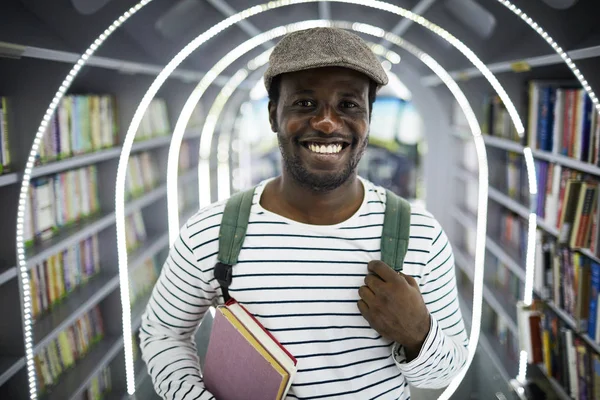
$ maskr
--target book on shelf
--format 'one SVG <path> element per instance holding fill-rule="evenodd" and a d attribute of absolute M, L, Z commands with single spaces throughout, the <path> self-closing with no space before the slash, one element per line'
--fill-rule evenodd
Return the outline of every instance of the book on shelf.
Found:
<path fill-rule="evenodd" d="M 128 252 L 132 252 L 138 248 L 145 242 L 147 238 L 147 234 L 143 217 L 141 211 L 137 210 L 131 214 L 126 217 L 125 225 L 126 241 L 126 247 Z"/>
<path fill-rule="evenodd" d="M 230 400 L 255 398 L 266 399 L 284 399 L 290 388 L 296 373 L 297 360 L 240 304 L 234 298 L 224 305 L 217 307 L 207 351 L 203 373 L 203 380 L 208 390 L 216 397 Z"/>
<path fill-rule="evenodd" d="M 28 198 L 24 220 L 24 242 L 29 247 L 36 242 L 41 242 L 55 235 L 58 230 L 97 213 L 100 209 L 97 182 L 97 167 L 94 165 L 67 171 L 52 175 L 32 179 L 28 192 Z"/>
<path fill-rule="evenodd" d="M 9 125 L 8 121 L 9 117 L 8 108 L 8 101 L 6 97 L 0 97 L 0 174 L 6 173 L 10 169 L 11 163 L 10 143 L 9 136 Z"/>
<path fill-rule="evenodd" d="M 519 337 L 522 349 L 528 352 L 528 363 L 543 365 L 548 375 L 558 382 L 572 398 L 581 399 L 596 399 L 600 393 L 600 355 L 588 346 L 576 331 L 572 329 L 549 308 L 542 302 L 538 301 L 529 306 L 524 306 L 521 302 L 518 306 Z"/>
<path fill-rule="evenodd" d="M 134 305 L 139 299 L 150 292 L 153 288 L 158 278 L 158 273 L 157 264 L 154 257 L 149 257 L 139 266 L 129 272 L 129 283 L 130 305 Z"/>
<path fill-rule="evenodd" d="M 100 95 L 89 94 L 91 95 L 70 95 L 63 97 L 56 110 L 41 141 L 39 152 L 36 162 L 38 165 L 100 150 L 113 147 L 118 143 L 116 114 L 116 102 L 113 96 L 104 94 Z"/>
<path fill-rule="evenodd" d="M 62 374 L 69 369 L 76 366 L 77 362 L 85 357 L 94 344 L 101 340 L 104 336 L 104 326 L 101 313 L 97 305 L 87 313 L 76 320 L 73 324 L 63 331 L 59 333 L 57 338 L 53 340 L 46 346 L 36 354 L 34 360 L 38 382 L 39 391 L 43 393 L 58 383 Z"/>
<path fill-rule="evenodd" d="M 483 133 L 488 135 L 507 139 L 518 142 L 520 139 L 507 110 L 500 97 L 496 94 L 488 94 L 484 96 L 483 107 L 483 113 L 484 117 L 481 129 Z"/>
<path fill-rule="evenodd" d="M 600 134 L 600 128 L 598 116 L 593 107 L 591 99 L 578 82 L 568 81 L 554 81 L 534 80 L 529 82 L 528 117 L 528 145 L 533 149 L 537 149 L 573 158 L 581 161 L 598 165 L 599 160 L 598 153 Z"/>
<path fill-rule="evenodd" d="M 167 135 L 171 133 L 171 129 L 166 102 L 164 99 L 156 98 L 151 101 L 151 102 L 143 116 L 139 127 L 135 137 L 135 141 L 139 141 L 161 136 Z"/>
<path fill-rule="evenodd" d="M 135 198 L 152 189 L 157 185 L 159 175 L 157 171 L 156 163 L 153 156 L 150 152 L 142 152 L 142 153 L 131 156 L 128 161 L 128 166 L 126 176 L 126 192 L 130 198 Z"/>
<path fill-rule="evenodd" d="M 94 235 L 53 255 L 32 267 L 29 273 L 32 302 L 32 316 L 34 321 L 58 304 L 76 288 L 83 285 L 100 271 L 100 265 L 98 237 Z"/>
<path fill-rule="evenodd" d="M 106 394 L 110 393 L 112 389 L 111 372 L 110 367 L 104 367 L 102 371 L 92 378 L 91 382 L 86 389 L 82 397 L 82 400 L 100 400 L 104 398 Z"/>

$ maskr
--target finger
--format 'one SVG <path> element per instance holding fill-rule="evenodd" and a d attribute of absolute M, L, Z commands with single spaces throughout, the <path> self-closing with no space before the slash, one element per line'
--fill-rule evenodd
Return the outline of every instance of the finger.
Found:
<path fill-rule="evenodd" d="M 388 282 L 392 281 L 397 280 L 397 273 L 390 267 L 382 261 L 377 260 L 373 260 L 368 263 L 368 270 L 373 273 L 380 277 L 383 281 Z"/>
<path fill-rule="evenodd" d="M 368 322 L 369 317 L 370 319 L 369 309 L 368 305 L 362 300 L 357 301 L 357 305 L 361 314 Z"/>
<path fill-rule="evenodd" d="M 371 289 L 374 294 L 381 290 L 385 282 L 380 278 L 376 275 L 371 274 L 367 274 L 364 280 L 365 285 L 370 289 Z"/>
<path fill-rule="evenodd" d="M 412 276 L 403 274 L 404 273 L 399 273 L 400 276 L 403 277 L 410 286 L 419 290 L 419 285 L 415 279 Z"/>
<path fill-rule="evenodd" d="M 375 294 L 374 293 L 369 287 L 365 286 L 361 286 L 358 292 L 361 299 L 365 302 L 367 306 L 371 303 L 372 303 L 375 298 Z"/>

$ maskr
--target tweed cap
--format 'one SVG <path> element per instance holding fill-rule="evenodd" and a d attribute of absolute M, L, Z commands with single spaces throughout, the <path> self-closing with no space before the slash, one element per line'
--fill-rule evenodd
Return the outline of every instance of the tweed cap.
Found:
<path fill-rule="evenodd" d="M 343 67 L 355 70 L 368 76 L 380 87 L 388 84 L 388 77 L 377 57 L 361 37 L 355 34 L 339 28 L 318 27 L 290 33 L 284 36 L 272 51 L 269 61 L 269 66 L 264 76 L 265 87 L 269 92 L 272 80 L 275 76 L 286 73 L 315 68 L 332 66 Z"/>

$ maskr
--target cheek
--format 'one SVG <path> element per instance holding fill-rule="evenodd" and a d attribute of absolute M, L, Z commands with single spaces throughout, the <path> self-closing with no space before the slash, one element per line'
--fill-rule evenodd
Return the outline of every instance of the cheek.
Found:
<path fill-rule="evenodd" d="M 303 129 L 303 128 L 306 124 L 307 123 L 303 120 L 295 118 L 289 118 L 284 121 L 285 133 L 289 135 L 293 135 L 297 132 Z"/>

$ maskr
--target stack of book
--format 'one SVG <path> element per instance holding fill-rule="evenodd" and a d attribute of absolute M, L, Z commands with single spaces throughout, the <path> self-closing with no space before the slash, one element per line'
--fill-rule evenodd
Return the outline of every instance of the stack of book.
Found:
<path fill-rule="evenodd" d="M 138 131 L 135 137 L 135 141 L 141 141 L 156 137 L 168 135 L 171 133 L 171 129 L 167 109 L 166 103 L 164 99 L 153 99 L 142 118 Z"/>
<path fill-rule="evenodd" d="M 238 400 L 247 399 L 270 399 L 277 400 L 284 399 L 289 391 L 297 370 L 297 361 L 242 305 L 232 299 L 224 305 L 217 307 L 208 346 L 203 373 L 203 380 L 208 390 L 218 399 Z"/>
<path fill-rule="evenodd" d="M 41 164 L 116 146 L 118 141 L 115 102 L 113 97 L 109 95 L 70 95 L 63 98 L 53 116 L 40 145 L 37 163 Z"/>
<path fill-rule="evenodd" d="M 129 272 L 129 283 L 130 303 L 131 305 L 135 304 L 137 300 L 147 294 L 153 289 L 154 285 L 158 278 L 157 266 L 154 257 L 151 257 L 147 259 L 139 266 Z"/>
<path fill-rule="evenodd" d="M 111 376 L 111 372 L 110 367 L 105 367 L 101 372 L 92 379 L 89 386 L 86 390 L 83 396 L 83 400 L 100 400 L 105 398 L 106 394 L 110 393 L 112 387 Z"/>
<path fill-rule="evenodd" d="M 24 240 L 27 245 L 31 245 L 35 242 L 45 240 L 53 236 L 60 229 L 94 214 L 100 210 L 97 182 L 97 167 L 93 165 L 86 167 L 68 171 L 53 175 L 32 179 L 29 189 L 29 196 L 24 225 Z"/>
<path fill-rule="evenodd" d="M 0 174 L 7 172 L 9 170 L 11 162 L 11 158 L 9 141 L 8 116 L 8 103 L 6 98 L 0 96 Z"/>
<path fill-rule="evenodd" d="M 126 193 L 132 198 L 138 197 L 156 187 L 159 175 L 156 169 L 156 163 L 151 153 L 147 152 L 133 155 L 129 158 L 126 179 Z"/>
<path fill-rule="evenodd" d="M 125 227 L 126 239 L 126 247 L 128 252 L 132 252 L 141 246 L 145 242 L 147 238 L 147 234 L 144 222 L 141 211 L 139 210 L 131 214 L 126 217 Z"/>
<path fill-rule="evenodd" d="M 94 235 L 51 256 L 42 262 L 33 266 L 29 272 L 32 302 L 32 315 L 34 319 L 51 309 L 76 288 L 85 283 L 100 271 L 100 260 L 97 235 Z"/>
<path fill-rule="evenodd" d="M 600 161 L 598 152 L 600 147 L 600 126 L 598 122 L 598 115 L 593 111 L 592 102 L 589 96 L 580 86 L 578 82 L 558 81 L 543 81 L 539 80 L 529 82 L 529 104 L 528 127 L 528 145 L 532 148 L 566 156 L 582 161 L 597 165 Z"/>
<path fill-rule="evenodd" d="M 104 335 L 104 329 L 102 317 L 99 308 L 96 307 L 89 312 L 75 321 L 75 323 L 59 334 L 57 339 L 54 340 L 37 354 L 35 358 L 36 373 L 39 380 L 38 385 L 42 393 L 50 387 L 56 384 L 63 372 L 77 363 L 77 361 L 84 357 L 93 345 L 102 339 Z"/>

